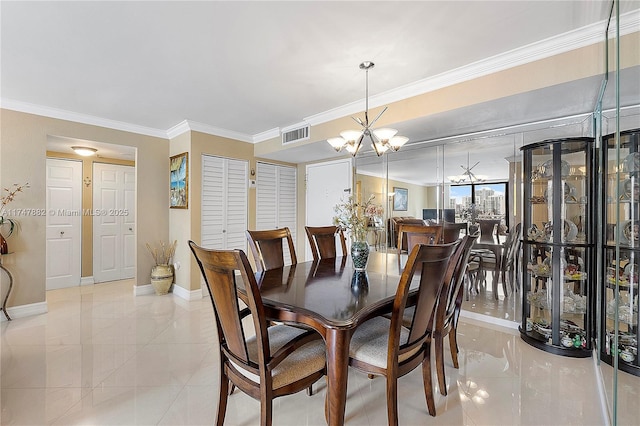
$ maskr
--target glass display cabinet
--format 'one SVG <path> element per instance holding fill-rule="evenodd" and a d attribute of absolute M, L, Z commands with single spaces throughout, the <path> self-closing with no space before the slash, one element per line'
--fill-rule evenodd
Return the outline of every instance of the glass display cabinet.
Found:
<path fill-rule="evenodd" d="M 590 357 L 593 325 L 593 261 L 592 211 L 594 158 L 592 138 L 572 138 L 547 140 L 522 147 L 524 179 L 523 198 L 523 314 L 520 330 L 522 339 L 536 347 L 556 354 L 577 357 Z"/>
<path fill-rule="evenodd" d="M 638 358 L 638 341 L 640 337 L 638 326 L 640 315 L 638 308 L 638 289 L 640 252 L 640 128 L 620 133 L 619 154 L 616 149 L 615 135 L 609 135 L 603 138 L 604 183 L 605 187 L 603 191 L 604 202 L 603 211 L 605 237 L 603 250 L 604 258 L 604 280 L 602 300 L 602 325 L 600 350 L 602 359 L 613 366 L 614 356 L 618 357 L 618 367 L 622 370 L 640 376 L 640 364 Z"/>

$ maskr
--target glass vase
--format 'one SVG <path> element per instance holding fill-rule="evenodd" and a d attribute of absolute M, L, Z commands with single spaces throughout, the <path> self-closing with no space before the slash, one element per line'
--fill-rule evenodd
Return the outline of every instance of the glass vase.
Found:
<path fill-rule="evenodd" d="M 369 254 L 369 244 L 365 241 L 354 241 L 351 245 L 351 254 L 353 266 L 356 271 L 365 271 L 368 260 Z"/>

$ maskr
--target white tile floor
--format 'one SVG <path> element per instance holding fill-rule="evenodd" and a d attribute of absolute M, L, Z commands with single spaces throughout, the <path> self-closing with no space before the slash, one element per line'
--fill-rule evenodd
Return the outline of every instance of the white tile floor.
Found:
<path fill-rule="evenodd" d="M 1 425 L 79 424 L 164 425 L 204 425 L 214 423 L 217 401 L 216 343 L 212 309 L 208 299 L 187 302 L 172 295 L 133 296 L 131 281 L 51 291 L 47 295 L 49 313 L 1 323 Z M 464 320 L 459 327 L 460 370 L 454 369 L 447 355 L 448 397 L 441 397 L 436 389 L 437 418 L 430 417 L 426 411 L 420 368 L 399 380 L 400 425 L 444 424 L 459 425 L 599 425 L 604 424 L 592 359 L 571 359 L 548 354 L 524 343 L 514 331 Z M 346 425 L 386 425 L 384 381 L 379 378 L 372 380 L 352 370 L 349 375 Z M 304 393 L 277 399 L 274 404 L 274 425 L 324 425 L 325 383 L 321 381 L 314 386 L 316 392 L 311 398 Z M 259 404 L 237 390 L 229 399 L 226 425 L 254 425 L 258 423 Z"/>

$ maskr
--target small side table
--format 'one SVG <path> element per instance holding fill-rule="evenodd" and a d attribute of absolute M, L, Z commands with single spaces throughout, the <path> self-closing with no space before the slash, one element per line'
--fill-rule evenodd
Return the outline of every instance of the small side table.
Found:
<path fill-rule="evenodd" d="M 11 273 L 3 264 L 3 258 L 9 254 L 0 254 L 0 269 L 4 271 L 7 275 L 9 279 L 9 287 L 2 304 L 1 310 L 4 314 L 8 321 L 11 321 L 11 318 L 8 313 L 6 307 L 7 302 L 13 286 L 13 277 Z"/>

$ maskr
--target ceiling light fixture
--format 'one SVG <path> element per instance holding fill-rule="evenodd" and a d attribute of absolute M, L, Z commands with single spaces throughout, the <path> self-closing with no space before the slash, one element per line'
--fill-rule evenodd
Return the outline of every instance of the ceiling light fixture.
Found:
<path fill-rule="evenodd" d="M 470 162 L 469 160 L 470 156 L 468 152 L 468 158 L 466 167 L 462 165 L 460 167 L 465 171 L 461 175 L 453 176 L 448 176 L 448 179 L 453 183 L 459 184 L 464 182 L 469 181 L 469 183 L 474 183 L 483 182 L 488 178 L 483 175 L 477 175 L 470 171 L 480 163 L 476 162 L 473 166 L 469 166 Z"/>
<path fill-rule="evenodd" d="M 355 121 L 363 128 L 360 130 L 347 130 L 340 133 L 340 137 L 329 138 L 327 142 L 339 153 L 344 147 L 354 158 L 361 149 L 363 138 L 368 137 L 371 141 L 371 145 L 378 156 L 380 156 L 388 150 L 395 152 L 399 150 L 409 139 L 403 136 L 396 136 L 397 130 L 388 128 L 383 128 L 372 130 L 371 128 L 387 109 L 386 105 L 384 108 L 373 121 L 369 122 L 368 113 L 368 75 L 369 69 L 373 68 L 375 64 L 369 61 L 365 61 L 359 65 L 359 68 L 365 70 L 366 74 L 366 97 L 365 118 L 363 122 L 360 118 L 350 117 Z"/>
<path fill-rule="evenodd" d="M 97 149 L 87 147 L 77 146 L 72 146 L 71 149 L 77 154 L 81 156 L 90 156 L 94 155 L 97 151 Z"/>

